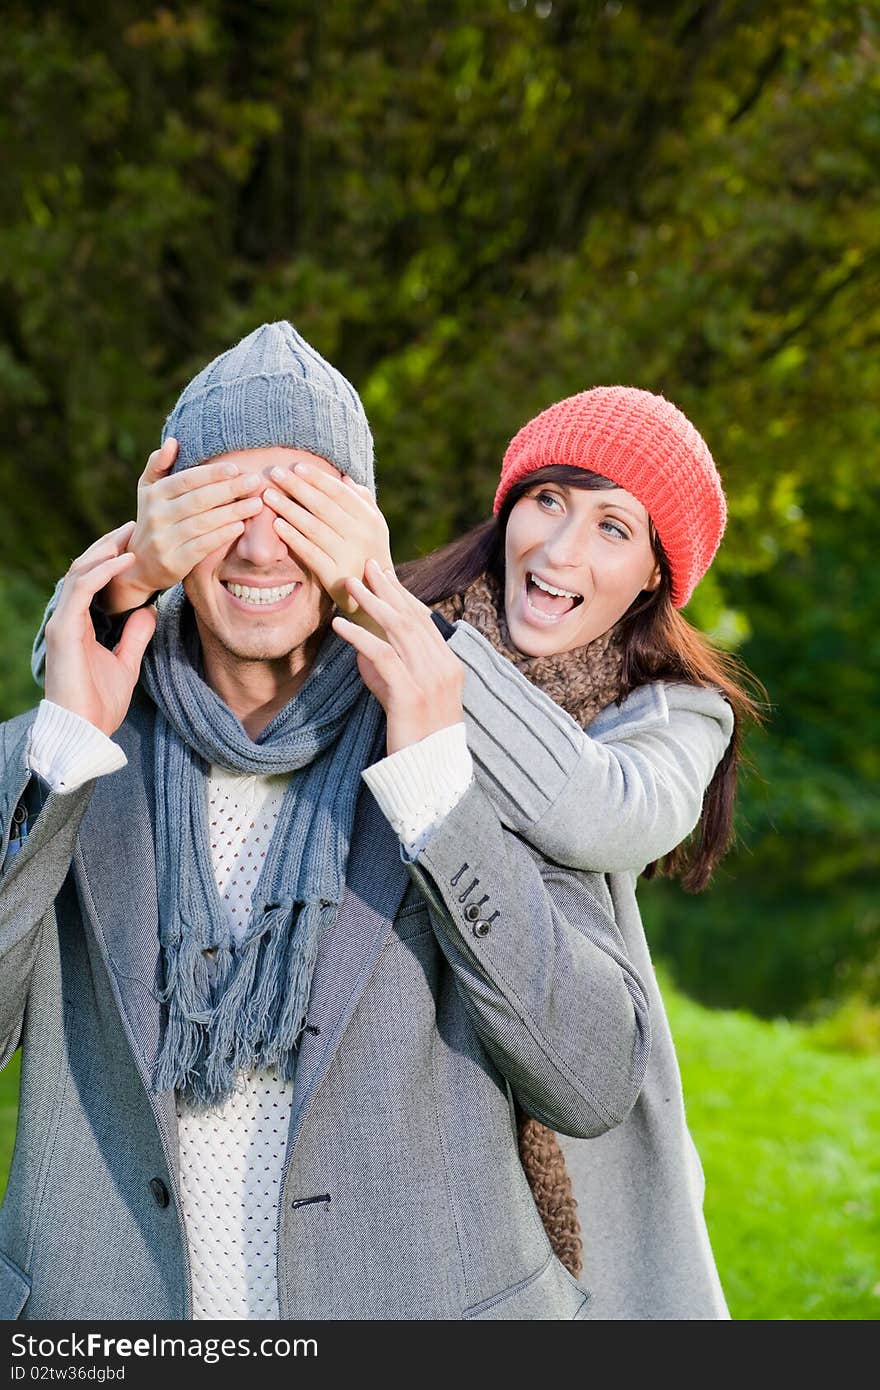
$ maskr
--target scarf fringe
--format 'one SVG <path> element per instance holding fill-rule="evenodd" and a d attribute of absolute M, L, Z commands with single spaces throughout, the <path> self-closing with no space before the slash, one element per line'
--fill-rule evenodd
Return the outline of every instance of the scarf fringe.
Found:
<path fill-rule="evenodd" d="M 278 999 L 278 1014 L 269 1033 L 269 1040 L 263 1050 L 264 1065 L 274 1065 L 284 1068 L 285 1039 L 291 1039 L 290 1048 L 297 1042 L 305 1026 L 312 979 L 317 958 L 318 946 L 323 930 L 334 920 L 337 909 L 335 904 L 329 903 L 309 902 L 302 907 L 296 929 L 288 941 L 286 968 L 283 974 L 279 971 L 278 978 L 283 978 L 286 986 Z"/>
<path fill-rule="evenodd" d="M 193 1105 L 204 1108 L 215 1104 L 233 1092 L 237 1074 L 242 1069 L 277 1067 L 283 1078 L 291 1079 L 295 1068 L 295 1051 L 304 1026 L 321 930 L 334 919 L 338 904 L 325 902 L 296 903 L 289 899 L 266 908 L 260 925 L 236 951 L 217 947 L 212 969 L 192 933 L 184 930 L 175 944 L 165 946 L 167 983 L 159 998 L 169 1004 L 169 1018 L 154 1078 L 157 1090 L 181 1090 Z"/>
<path fill-rule="evenodd" d="M 187 1087 L 191 1077 L 199 1072 L 204 1052 L 205 1029 L 211 1018 L 211 1009 L 204 1006 L 210 990 L 210 972 L 206 959 L 192 936 L 184 936 L 182 940 L 178 937 L 177 943 L 164 947 L 166 983 L 158 998 L 169 1005 L 168 1018 L 161 1052 L 156 1067 L 155 1084 L 158 1091 Z"/>

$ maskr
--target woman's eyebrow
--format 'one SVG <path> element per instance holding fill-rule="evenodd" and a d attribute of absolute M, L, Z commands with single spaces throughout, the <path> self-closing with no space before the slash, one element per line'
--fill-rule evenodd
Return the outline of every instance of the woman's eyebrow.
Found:
<path fill-rule="evenodd" d="M 616 501 L 605 501 L 600 499 L 599 505 L 602 509 L 620 511 L 639 523 L 644 526 L 646 522 L 645 518 L 625 503 Z"/>

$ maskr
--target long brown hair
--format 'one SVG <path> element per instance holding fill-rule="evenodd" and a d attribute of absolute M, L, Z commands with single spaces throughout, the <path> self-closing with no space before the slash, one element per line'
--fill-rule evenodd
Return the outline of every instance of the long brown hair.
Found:
<path fill-rule="evenodd" d="M 734 709 L 733 735 L 705 793 L 700 819 L 690 838 L 644 870 L 646 879 L 658 874 L 679 877 L 685 891 L 698 892 L 706 887 L 733 839 L 733 812 L 740 755 L 740 727 L 743 722 L 763 723 L 764 688 L 736 657 L 712 645 L 672 604 L 670 566 L 653 524 L 649 522 L 651 545 L 662 575 L 657 589 L 640 594 L 617 624 L 623 656 L 618 704 L 634 689 L 653 680 L 679 681 L 720 690 Z M 431 606 L 465 589 L 487 571 L 503 585 L 505 572 L 505 538 L 508 519 L 515 504 L 526 492 L 545 482 L 591 490 L 617 487 L 612 480 L 579 467 L 553 465 L 535 471 L 510 488 L 497 515 L 478 524 L 460 538 L 398 569 L 400 579 L 419 600 Z"/>

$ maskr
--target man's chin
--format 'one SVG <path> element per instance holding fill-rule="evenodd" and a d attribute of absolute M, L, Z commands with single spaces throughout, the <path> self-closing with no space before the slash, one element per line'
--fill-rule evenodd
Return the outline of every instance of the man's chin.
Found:
<path fill-rule="evenodd" d="M 294 654 L 310 641 L 309 637 L 299 640 L 284 640 L 256 637 L 250 640 L 245 640 L 229 637 L 220 642 L 227 658 L 241 662 L 252 663 L 281 661 Z"/>
<path fill-rule="evenodd" d="M 309 632 L 296 634 L 266 631 L 240 632 L 227 632 L 220 635 L 220 641 L 228 657 L 234 660 L 250 663 L 282 661 L 304 650 L 311 658 L 315 655 L 329 627 L 329 619 L 319 623 Z"/>

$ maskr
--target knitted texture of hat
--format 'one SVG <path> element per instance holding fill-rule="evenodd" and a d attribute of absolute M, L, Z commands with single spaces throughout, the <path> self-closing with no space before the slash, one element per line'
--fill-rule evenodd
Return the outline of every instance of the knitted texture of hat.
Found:
<path fill-rule="evenodd" d="M 706 443 L 687 417 L 667 399 L 635 387 L 596 387 L 553 404 L 519 430 L 505 452 L 493 509 L 497 513 L 512 485 L 545 466 L 562 464 L 586 469 L 607 477 L 641 501 L 650 515 L 671 567 L 673 603 L 677 608 L 685 605 L 713 560 L 725 528 L 727 511 L 721 480 Z"/>
<path fill-rule="evenodd" d="M 175 437 L 180 445 L 173 471 L 181 471 L 225 453 L 262 447 L 288 446 L 307 450 L 327 460 L 358 483 L 375 490 L 373 470 L 373 440 L 360 397 L 348 380 L 309 345 L 289 322 L 281 321 L 261 326 L 209 363 L 185 388 L 166 421 L 161 438 Z"/>

